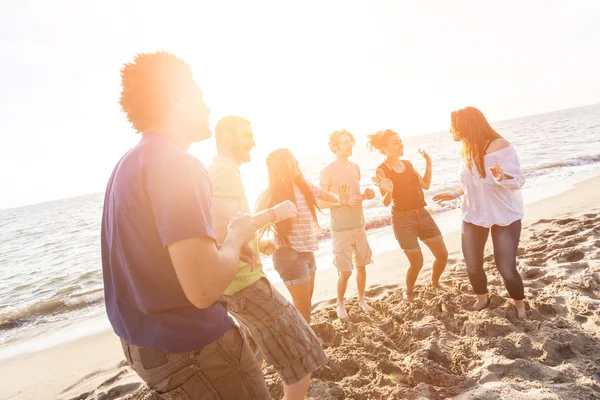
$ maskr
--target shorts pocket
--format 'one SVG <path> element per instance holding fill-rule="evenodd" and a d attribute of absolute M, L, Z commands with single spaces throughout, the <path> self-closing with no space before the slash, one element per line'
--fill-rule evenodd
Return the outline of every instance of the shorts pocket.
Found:
<path fill-rule="evenodd" d="M 195 365 L 190 365 L 180 370 L 153 387 L 152 389 L 156 391 L 163 399 L 170 400 L 214 400 L 219 398 L 215 389 L 201 372 L 199 367 Z"/>
<path fill-rule="evenodd" d="M 314 334 L 301 315 L 290 302 L 287 308 L 271 321 L 270 325 L 273 337 L 272 339 L 276 341 L 282 353 L 282 359 L 278 360 L 278 364 L 285 366 L 290 365 L 290 360 L 304 357 L 310 351 L 314 344 L 315 339 Z"/>
<path fill-rule="evenodd" d="M 232 312 L 234 313 L 238 313 L 242 312 L 245 308 L 246 304 L 246 300 L 245 298 L 240 296 L 240 297 L 233 295 L 235 296 L 228 296 L 226 297 L 227 303 L 227 309 Z"/>

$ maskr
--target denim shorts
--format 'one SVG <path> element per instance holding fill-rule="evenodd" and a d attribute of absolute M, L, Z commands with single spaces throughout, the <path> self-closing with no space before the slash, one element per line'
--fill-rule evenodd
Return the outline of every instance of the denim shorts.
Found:
<path fill-rule="evenodd" d="M 275 270 L 277 271 L 285 285 L 288 286 L 296 285 L 308 282 L 310 279 L 310 274 L 316 270 L 316 261 L 313 252 L 298 252 L 288 247 L 281 247 L 274 253 L 272 257 Z"/>
<path fill-rule="evenodd" d="M 395 236 L 400 246 L 405 253 L 415 253 L 420 251 L 418 238 L 424 243 L 428 243 L 443 240 L 442 235 L 437 225 L 427 210 L 422 208 L 406 211 L 392 211 L 392 223 Z"/>

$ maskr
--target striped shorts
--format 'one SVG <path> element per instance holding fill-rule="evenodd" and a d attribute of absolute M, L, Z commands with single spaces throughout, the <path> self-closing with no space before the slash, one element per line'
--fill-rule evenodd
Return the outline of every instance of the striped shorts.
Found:
<path fill-rule="evenodd" d="M 327 364 L 327 358 L 313 330 L 294 306 L 283 297 L 271 284 L 267 279 L 263 277 L 252 285 L 230 296 L 226 296 L 229 312 L 247 331 L 267 362 L 273 366 L 284 383 L 289 385 L 297 382 L 321 366 Z"/>

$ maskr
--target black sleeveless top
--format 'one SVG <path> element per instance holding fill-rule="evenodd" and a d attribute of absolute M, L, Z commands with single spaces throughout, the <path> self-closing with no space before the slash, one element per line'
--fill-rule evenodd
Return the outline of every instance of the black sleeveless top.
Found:
<path fill-rule="evenodd" d="M 392 195 L 393 202 L 392 211 L 407 211 L 421 208 L 426 206 L 422 189 L 418 176 L 411 163 L 405 160 L 400 160 L 405 166 L 405 172 L 399 173 L 390 168 L 387 163 L 383 163 L 379 166 L 384 172 L 387 178 L 393 182 L 394 187 Z"/>

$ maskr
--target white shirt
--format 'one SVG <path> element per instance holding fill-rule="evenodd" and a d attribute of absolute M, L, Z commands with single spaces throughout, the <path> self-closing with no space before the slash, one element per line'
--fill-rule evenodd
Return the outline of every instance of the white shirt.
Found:
<path fill-rule="evenodd" d="M 516 151 L 511 145 L 500 150 L 484 155 L 484 163 L 487 177 L 481 179 L 475 165 L 470 172 L 461 157 L 459 169 L 459 177 L 464 194 L 462 209 L 462 217 L 464 221 L 483 227 L 489 228 L 494 225 L 507 226 L 514 222 L 523 218 L 524 210 L 521 188 L 524 184 L 525 180 Z M 501 167 L 505 174 L 513 178 L 498 181 L 491 175 L 490 168 L 496 163 Z"/>

